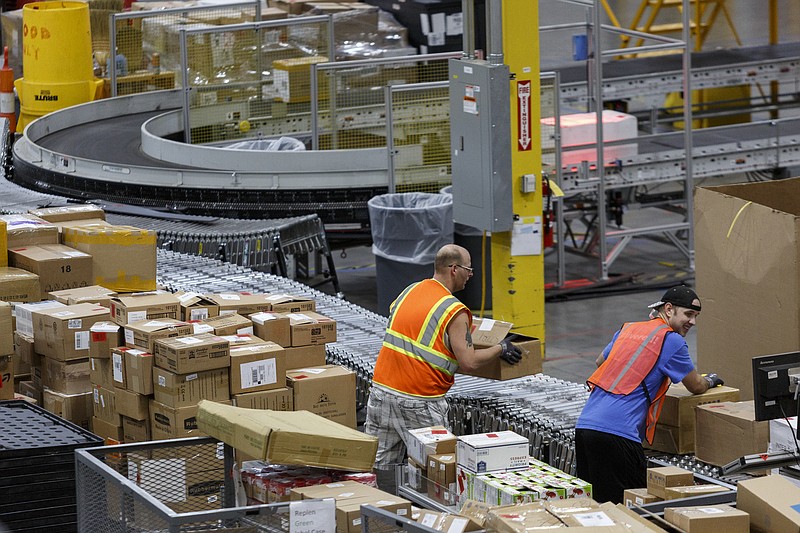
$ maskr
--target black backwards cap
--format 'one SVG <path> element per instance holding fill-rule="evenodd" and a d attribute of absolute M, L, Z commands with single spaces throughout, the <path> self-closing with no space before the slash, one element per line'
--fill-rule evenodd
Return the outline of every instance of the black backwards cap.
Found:
<path fill-rule="evenodd" d="M 671 303 L 676 306 L 691 309 L 700 312 L 702 307 L 693 303 L 694 300 L 700 300 L 694 290 L 686 286 L 681 285 L 668 289 L 659 301 L 648 306 L 648 308 L 657 308 L 667 303 Z"/>

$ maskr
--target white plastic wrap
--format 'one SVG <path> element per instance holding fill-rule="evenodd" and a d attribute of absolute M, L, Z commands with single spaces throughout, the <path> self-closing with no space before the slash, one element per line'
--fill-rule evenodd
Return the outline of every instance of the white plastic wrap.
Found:
<path fill-rule="evenodd" d="M 224 148 L 255 151 L 305 151 L 305 145 L 300 140 L 289 137 L 281 137 L 277 139 L 257 139 L 237 142 L 226 146 Z"/>

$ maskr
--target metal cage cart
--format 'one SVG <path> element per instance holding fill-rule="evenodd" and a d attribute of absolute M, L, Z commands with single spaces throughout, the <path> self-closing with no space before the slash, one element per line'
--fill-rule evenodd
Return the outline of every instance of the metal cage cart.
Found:
<path fill-rule="evenodd" d="M 49 412 L 38 406 L 23 400 L 0 401 L 0 501 L 0 530 L 23 531 L 34 533 L 53 531 L 65 532 L 76 531 L 77 525 L 76 498 L 76 483 L 73 454 L 77 448 L 102 445 L 102 439 L 88 431 Z"/>
<path fill-rule="evenodd" d="M 414 521 L 407 518 L 401 517 L 391 512 L 369 505 L 365 505 L 361 507 L 362 531 L 366 533 L 398 533 L 402 532 L 419 533 L 434 533 L 438 531 L 420 523 Z"/>

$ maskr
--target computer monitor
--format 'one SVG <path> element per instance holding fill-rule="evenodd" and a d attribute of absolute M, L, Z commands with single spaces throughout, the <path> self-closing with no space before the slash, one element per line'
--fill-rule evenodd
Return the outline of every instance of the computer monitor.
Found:
<path fill-rule="evenodd" d="M 795 398 L 795 392 L 798 386 L 795 382 L 795 378 L 800 379 L 800 352 L 787 352 L 787 353 L 759 356 L 752 358 L 753 388 L 756 420 L 761 421 L 776 419 L 798 415 L 798 402 Z"/>

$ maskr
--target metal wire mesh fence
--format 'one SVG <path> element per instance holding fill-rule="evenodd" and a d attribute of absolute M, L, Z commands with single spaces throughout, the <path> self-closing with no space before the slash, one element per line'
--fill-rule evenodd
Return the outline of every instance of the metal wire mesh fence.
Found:
<path fill-rule="evenodd" d="M 390 86 L 386 88 L 386 113 L 389 160 L 389 192 L 426 192 L 435 193 L 452 182 L 451 172 L 449 106 L 449 84 L 445 81 L 423 84 Z"/>
<path fill-rule="evenodd" d="M 137 11 L 111 14 L 109 18 L 110 40 L 104 44 L 95 42 L 95 61 L 99 76 L 106 79 L 106 96 L 115 96 L 180 87 L 182 82 L 181 69 L 182 61 L 180 45 L 180 30 L 194 29 L 256 21 L 260 19 L 260 3 L 256 1 L 243 1 L 238 3 L 145 11 Z M 220 57 L 212 57 L 210 62 L 219 61 Z M 209 54 L 213 56 L 213 49 L 209 49 Z"/>
<path fill-rule="evenodd" d="M 184 113 L 185 141 L 198 144 L 274 135 L 299 134 L 310 135 L 310 124 L 308 120 L 311 95 L 311 66 L 329 61 L 332 44 L 331 21 L 330 16 L 316 16 L 219 27 L 181 29 L 181 53 L 185 61 L 184 86 L 188 89 Z"/>
<path fill-rule="evenodd" d="M 313 101 L 312 118 L 315 122 L 313 146 L 317 149 L 325 150 L 340 149 L 371 148 L 387 146 L 386 134 L 385 93 L 381 88 L 390 85 L 437 82 L 446 81 L 448 76 L 448 59 L 462 56 L 460 52 L 359 61 L 352 61 L 315 65 L 312 74 L 312 87 L 318 96 Z"/>

